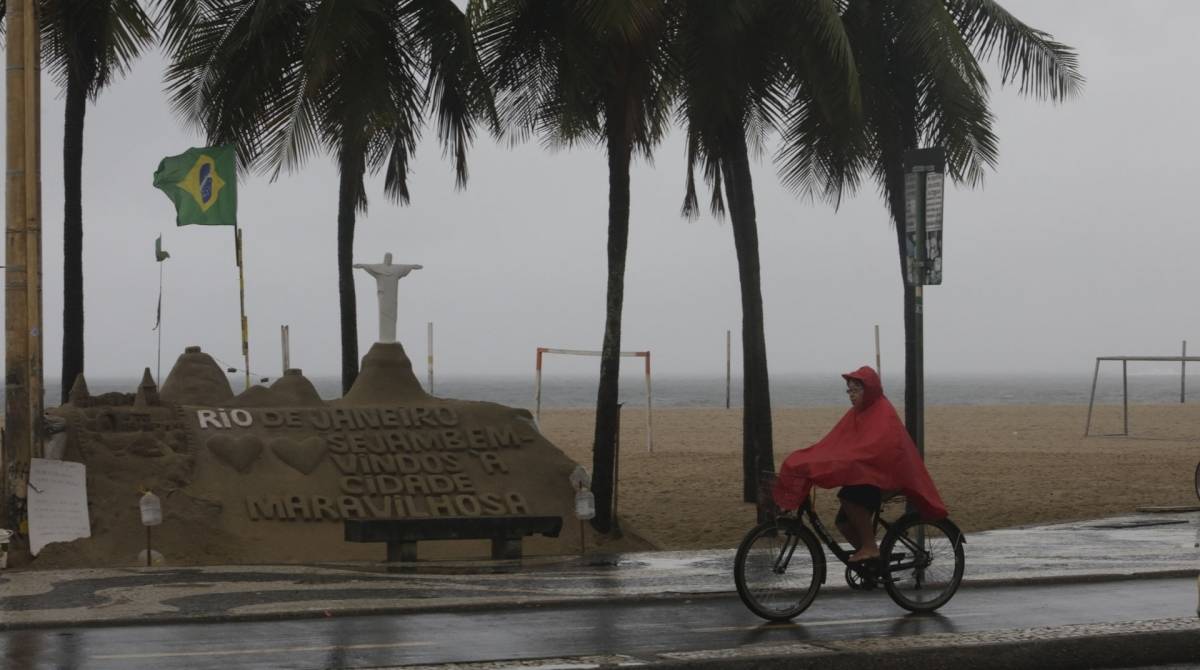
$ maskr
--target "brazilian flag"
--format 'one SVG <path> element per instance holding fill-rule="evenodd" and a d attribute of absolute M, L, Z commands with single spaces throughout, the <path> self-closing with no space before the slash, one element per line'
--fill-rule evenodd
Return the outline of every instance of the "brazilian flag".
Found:
<path fill-rule="evenodd" d="M 178 226 L 193 224 L 208 225 L 236 225 L 236 171 L 235 151 L 232 144 L 214 147 L 192 148 L 180 155 L 165 157 L 154 174 L 153 185 L 164 192 L 176 206 Z"/>

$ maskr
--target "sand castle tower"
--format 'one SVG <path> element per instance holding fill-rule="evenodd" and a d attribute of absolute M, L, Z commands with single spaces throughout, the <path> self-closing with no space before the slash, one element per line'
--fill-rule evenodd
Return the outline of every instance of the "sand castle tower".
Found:
<path fill-rule="evenodd" d="M 202 352 L 200 346 L 189 346 L 177 360 L 159 391 L 159 396 L 162 402 L 180 405 L 194 405 L 215 406 L 227 402 L 233 398 L 234 394 L 225 373 L 211 356 Z"/>
<path fill-rule="evenodd" d="M 342 403 L 353 405 L 384 404 L 401 404 L 419 402 L 429 398 L 414 374 L 410 360 L 399 342 L 384 343 L 380 342 L 373 345 L 362 361 L 360 372 L 350 390 L 343 398 Z"/>
<path fill-rule="evenodd" d="M 286 404 L 290 406 L 319 406 L 325 404 L 314 386 L 302 373 L 300 369 L 290 368 L 284 371 L 284 375 L 271 385 L 270 389 L 286 400 Z"/>
<path fill-rule="evenodd" d="M 142 407 L 155 406 L 160 404 L 160 398 L 157 386 L 152 376 L 148 367 L 145 367 L 142 380 L 138 387 L 135 398 L 134 407 Z"/>
<path fill-rule="evenodd" d="M 87 407 L 91 398 L 87 383 L 83 373 L 82 372 L 77 374 L 69 393 L 68 400 L 69 404 L 79 408 Z"/>
<path fill-rule="evenodd" d="M 283 377 L 274 382 L 270 387 L 255 385 L 235 397 L 229 404 L 236 407 L 317 407 L 325 405 L 315 388 L 299 369 L 287 369 Z"/>

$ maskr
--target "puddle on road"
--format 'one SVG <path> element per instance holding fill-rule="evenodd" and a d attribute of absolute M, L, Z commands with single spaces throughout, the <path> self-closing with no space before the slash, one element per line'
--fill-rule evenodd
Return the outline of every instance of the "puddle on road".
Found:
<path fill-rule="evenodd" d="M 1146 519 L 1144 520 L 1135 520 L 1079 526 L 1075 529 L 1082 530 L 1105 529 L 1134 529 L 1169 525 L 1188 524 L 1190 520 L 1184 519 Z"/>

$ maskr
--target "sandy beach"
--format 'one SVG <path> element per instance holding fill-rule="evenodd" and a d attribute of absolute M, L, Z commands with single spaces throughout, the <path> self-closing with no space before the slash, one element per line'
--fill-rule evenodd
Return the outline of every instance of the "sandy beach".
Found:
<path fill-rule="evenodd" d="M 1130 437 L 1108 436 L 1123 430 L 1120 406 L 1098 406 L 1093 412 L 1092 437 L 1083 438 L 1087 406 L 935 406 L 927 408 L 927 464 L 955 521 L 967 532 L 1040 523 L 1086 519 L 1132 512 L 1137 506 L 1196 504 L 1192 475 L 1200 456 L 1200 404 L 1129 406 Z M 753 506 L 741 502 L 741 411 L 721 409 L 654 410 L 654 453 L 647 452 L 644 410 L 624 409 L 622 416 L 618 509 L 626 524 L 663 549 L 734 547 L 753 521 Z M 773 413 L 776 465 L 787 453 L 820 439 L 846 409 L 842 407 L 776 409 Z M 592 410 L 543 410 L 540 424 L 545 435 L 574 459 L 591 467 Z M 831 491 L 818 491 L 818 506 L 830 510 L 836 502 Z"/>

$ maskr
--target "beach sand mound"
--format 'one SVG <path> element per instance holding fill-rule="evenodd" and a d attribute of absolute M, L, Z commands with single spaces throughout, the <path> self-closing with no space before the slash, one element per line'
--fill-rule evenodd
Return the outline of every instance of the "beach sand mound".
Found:
<path fill-rule="evenodd" d="M 200 347 L 189 346 L 178 359 L 168 375 L 159 392 L 160 402 L 179 405 L 192 405 L 215 406 L 230 401 L 234 395 L 225 373 L 211 356 L 201 351 Z"/>

